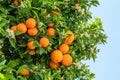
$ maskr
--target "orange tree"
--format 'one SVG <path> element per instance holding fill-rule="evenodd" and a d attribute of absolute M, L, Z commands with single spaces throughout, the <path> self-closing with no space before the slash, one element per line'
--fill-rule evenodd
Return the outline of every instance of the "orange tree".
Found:
<path fill-rule="evenodd" d="M 0 0 L 0 79 L 5 80 L 73 80 L 77 79 L 82 80 L 91 80 L 95 77 L 94 73 L 91 73 L 86 64 L 81 61 L 85 60 L 89 60 L 92 59 L 95 61 L 97 54 L 100 51 L 97 47 L 98 44 L 104 44 L 106 41 L 106 35 L 104 34 L 104 30 L 100 18 L 95 18 L 92 22 L 92 15 L 90 11 L 90 7 L 99 5 L 99 4 L 98 0 Z"/>

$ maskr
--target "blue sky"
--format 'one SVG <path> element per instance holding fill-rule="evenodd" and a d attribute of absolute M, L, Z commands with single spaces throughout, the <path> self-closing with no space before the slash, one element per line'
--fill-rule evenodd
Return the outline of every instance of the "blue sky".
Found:
<path fill-rule="evenodd" d="M 98 55 L 96 56 L 99 58 L 97 58 L 95 63 L 91 61 L 88 61 L 87 64 L 90 64 L 91 73 L 92 72 L 96 74 L 96 78 L 93 80 L 120 80 L 120 62 L 119 64 L 120 58 L 120 19 L 119 21 L 120 17 L 120 0 L 99 0 L 100 4 L 98 7 L 93 7 L 91 11 L 92 11 L 94 17 L 95 16 L 100 17 L 102 20 L 105 32 L 107 35 L 108 36 L 107 43 L 106 45 L 99 45 L 100 51 Z"/>

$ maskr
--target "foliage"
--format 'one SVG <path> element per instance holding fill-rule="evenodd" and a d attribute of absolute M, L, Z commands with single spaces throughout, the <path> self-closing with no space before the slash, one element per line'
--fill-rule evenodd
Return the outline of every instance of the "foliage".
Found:
<path fill-rule="evenodd" d="M 16 6 L 13 2 L 13 0 L 0 0 L 0 79 L 7 80 L 60 80 L 74 80 L 77 78 L 80 80 L 92 80 L 95 76 L 95 74 L 90 72 L 87 65 L 83 63 L 82 64 L 82 60 L 88 60 L 92 59 L 95 61 L 97 54 L 100 51 L 97 47 L 98 44 L 105 44 L 106 42 L 106 34 L 104 34 L 104 31 L 101 20 L 100 18 L 95 18 L 92 22 L 92 15 L 90 11 L 90 7 L 99 5 L 99 4 L 98 0 L 21 0 L 23 1 L 18 0 L 18 6 Z M 75 37 L 75 40 L 70 44 L 69 45 L 69 52 L 68 52 L 72 57 L 72 64 L 67 67 L 63 66 L 60 62 L 60 67 L 55 69 L 51 68 L 50 68 L 49 64 L 50 60 L 50 56 L 51 52 L 57 49 L 59 49 L 59 46 L 63 43 L 67 36 L 68 37 L 72 35 L 66 35 L 66 31 L 70 30 L 74 33 Z M 24 34 L 19 31 L 14 31 L 10 30 L 10 26 L 16 25 L 20 23 L 25 23 L 28 18 L 33 18 L 36 20 L 37 24 L 36 26 L 38 30 L 38 32 L 36 36 L 31 36 L 27 34 L 27 32 Z M 38 51 L 38 54 L 33 55 L 29 55 L 30 49 L 26 49 L 28 41 L 34 40 L 35 51 Z M 52 37 L 47 35 L 48 23 L 51 23 L 49 22 L 55 23 L 53 27 L 55 31 L 55 33 Z M 43 38 L 41 37 L 46 37 L 49 41 L 49 45 L 46 47 L 42 47 L 39 43 L 40 38 Z M 26 76 L 24 76 L 20 75 L 20 72 L 25 68 L 26 68 L 30 71 L 30 75 Z M 79 4 L 77 8 L 75 5 L 76 3 Z"/>

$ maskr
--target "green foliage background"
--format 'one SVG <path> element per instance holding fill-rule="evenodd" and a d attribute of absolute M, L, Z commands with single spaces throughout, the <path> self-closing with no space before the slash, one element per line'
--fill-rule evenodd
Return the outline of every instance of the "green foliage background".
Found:
<path fill-rule="evenodd" d="M 97 54 L 100 51 L 97 47 L 98 44 L 104 44 L 106 41 L 106 34 L 104 34 L 104 31 L 101 20 L 100 18 L 96 18 L 92 21 L 91 19 L 93 18 L 90 9 L 92 6 L 96 6 L 100 4 L 99 3 L 98 0 L 24 0 L 21 4 L 19 0 L 19 6 L 17 7 L 13 4 L 13 0 L 0 0 L 0 78 L 3 80 L 19 80 L 17 79 L 24 80 L 74 80 L 77 78 L 80 80 L 92 80 L 95 76 L 95 74 L 90 72 L 87 65 L 84 63 L 82 63 L 82 60 L 88 60 L 92 59 L 95 61 Z M 73 62 L 71 66 L 67 67 L 62 66 L 58 69 L 51 69 L 48 64 L 50 60 L 49 56 L 51 52 L 52 51 L 58 48 L 58 46 L 62 43 L 65 38 L 65 33 L 68 29 L 74 32 L 76 40 L 70 45 L 70 49 L 69 53 L 73 58 Z M 35 18 L 37 21 L 37 26 L 36 26 L 39 30 L 39 32 L 36 37 L 29 37 L 27 33 L 25 34 L 20 34 L 22 33 L 16 31 L 14 34 L 15 38 L 10 36 L 7 30 L 8 29 L 13 25 L 16 25 L 21 22 L 25 23 L 25 20 L 30 17 Z M 35 40 L 35 43 L 34 43 L 39 51 L 39 55 L 32 56 L 28 55 L 29 50 L 26 49 L 26 45 L 29 40 Z M 47 36 L 47 32 L 46 32 L 48 22 L 54 22 L 55 24 L 56 36 L 52 37 Z M 47 37 L 50 41 L 50 45 L 46 48 L 43 48 L 37 44 L 40 37 L 44 37 L 43 36 Z M 20 76 L 19 73 L 23 68 L 27 68 L 31 71 L 29 76 Z M 58 16 L 51 14 L 52 9 L 60 14 Z M 80 4 L 80 8 L 75 8 L 75 3 L 79 3 Z M 58 5 L 60 7 L 61 11 L 57 10 Z M 40 64 L 40 62 L 44 62 L 44 64 Z"/>

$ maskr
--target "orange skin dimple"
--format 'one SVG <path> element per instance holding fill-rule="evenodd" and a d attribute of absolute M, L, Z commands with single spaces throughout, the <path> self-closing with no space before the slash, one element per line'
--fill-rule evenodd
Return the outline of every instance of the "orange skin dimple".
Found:
<path fill-rule="evenodd" d="M 30 73 L 28 69 L 24 68 L 22 71 L 21 73 L 20 71 L 20 75 L 25 76 L 29 75 Z"/>
<path fill-rule="evenodd" d="M 68 52 L 69 50 L 69 46 L 67 44 L 63 44 L 59 46 L 59 50 L 64 54 Z"/>
<path fill-rule="evenodd" d="M 17 26 L 12 26 L 10 29 L 14 31 L 18 30 L 17 29 Z"/>
<path fill-rule="evenodd" d="M 50 22 L 49 24 L 48 22 L 48 27 L 53 27 L 54 25 L 54 23 Z"/>
<path fill-rule="evenodd" d="M 67 54 L 65 54 L 64 53 L 63 58 L 61 62 L 64 66 L 70 66 L 72 63 L 72 59 L 71 55 Z"/>
<path fill-rule="evenodd" d="M 33 41 L 29 41 L 27 44 L 28 49 L 35 49 L 35 47 L 33 43 L 35 42 Z"/>
<path fill-rule="evenodd" d="M 36 25 L 36 20 L 33 18 L 28 18 L 26 21 L 26 27 L 29 28 L 34 28 Z"/>
<path fill-rule="evenodd" d="M 56 69 L 59 68 L 60 64 L 59 66 L 59 63 L 54 63 L 52 60 L 51 62 L 50 60 L 49 65 L 52 69 Z"/>
<path fill-rule="evenodd" d="M 47 35 L 50 36 L 54 36 L 55 34 L 55 29 L 53 28 L 48 28 L 47 31 Z"/>
<path fill-rule="evenodd" d="M 54 50 L 51 54 L 50 56 L 52 61 L 55 63 L 57 63 L 61 61 L 62 61 L 63 55 L 61 51 L 59 50 Z"/>
<path fill-rule="evenodd" d="M 23 33 L 26 33 L 27 29 L 26 25 L 23 23 L 19 23 L 17 26 L 17 30 Z"/>
<path fill-rule="evenodd" d="M 28 35 L 32 36 L 36 36 L 38 32 L 38 30 L 35 26 L 35 28 L 32 28 L 28 29 L 27 34 L 28 32 Z"/>
<path fill-rule="evenodd" d="M 47 38 L 43 37 L 39 40 L 39 44 L 43 47 L 45 48 L 48 47 L 49 43 L 49 40 Z"/>

